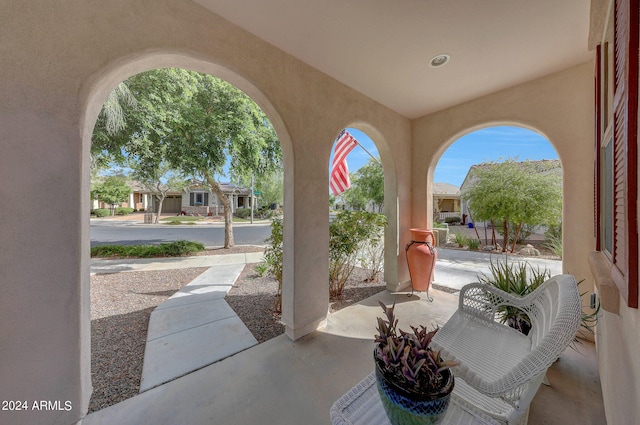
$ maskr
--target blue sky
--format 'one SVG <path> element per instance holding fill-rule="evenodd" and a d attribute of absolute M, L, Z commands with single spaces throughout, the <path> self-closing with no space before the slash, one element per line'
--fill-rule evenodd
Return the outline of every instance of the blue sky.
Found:
<path fill-rule="evenodd" d="M 496 126 L 475 131 L 459 138 L 447 149 L 438 162 L 434 176 L 434 182 L 450 183 L 456 186 L 461 185 L 471 165 L 485 162 L 502 160 L 508 158 L 523 160 L 559 159 L 557 153 L 546 138 L 535 132 L 524 128 L 505 126 Z M 348 155 L 347 160 L 350 173 L 354 172 L 365 164 L 371 157 L 362 149 L 357 147 Z M 357 129 L 347 128 L 351 135 L 370 152 L 378 158 L 378 152 L 372 140 L 364 133 Z"/>

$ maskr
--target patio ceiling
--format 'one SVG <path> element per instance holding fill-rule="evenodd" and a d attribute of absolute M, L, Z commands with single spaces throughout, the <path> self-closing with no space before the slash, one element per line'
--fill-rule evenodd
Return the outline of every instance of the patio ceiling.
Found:
<path fill-rule="evenodd" d="M 217 14 L 406 117 L 415 118 L 527 81 L 588 61 L 589 0 L 449 0 L 347 0 L 194 0 Z M 450 62 L 439 68 L 429 67 L 430 58 L 443 53 L 450 54 Z"/>

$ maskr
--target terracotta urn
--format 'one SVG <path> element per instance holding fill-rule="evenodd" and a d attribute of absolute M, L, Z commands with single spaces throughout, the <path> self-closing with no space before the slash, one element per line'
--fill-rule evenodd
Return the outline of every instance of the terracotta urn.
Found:
<path fill-rule="evenodd" d="M 412 290 L 421 291 L 428 291 L 430 286 L 434 279 L 434 273 L 437 256 L 437 251 L 435 247 L 435 238 L 432 230 L 419 228 L 410 229 L 412 236 L 412 241 L 406 246 L 406 254 L 410 275 L 412 286 Z"/>

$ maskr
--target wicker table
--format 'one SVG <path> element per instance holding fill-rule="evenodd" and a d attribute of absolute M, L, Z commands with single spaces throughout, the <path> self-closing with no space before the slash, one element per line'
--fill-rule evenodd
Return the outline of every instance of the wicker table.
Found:
<path fill-rule="evenodd" d="M 382 405 L 376 384 L 375 374 L 371 373 L 332 405 L 330 412 L 331 421 L 333 425 L 391 425 Z M 474 411 L 472 407 L 467 405 L 461 400 L 452 395 L 449 407 L 445 417 L 441 424 L 446 425 L 500 425 L 495 420 L 477 411 Z"/>

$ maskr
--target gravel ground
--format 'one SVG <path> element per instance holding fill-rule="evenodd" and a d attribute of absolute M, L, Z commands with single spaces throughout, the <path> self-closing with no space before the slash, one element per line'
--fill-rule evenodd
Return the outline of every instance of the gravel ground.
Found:
<path fill-rule="evenodd" d="M 125 272 L 110 274 L 98 274 L 91 276 L 91 342 L 93 394 L 90 401 L 89 412 L 99 410 L 138 395 L 149 317 L 154 308 L 208 268 L 192 268 L 141 272 Z M 260 343 L 284 333 L 284 327 L 280 322 L 280 317 L 272 312 L 277 290 L 276 279 L 259 277 L 254 269 L 255 265 L 246 266 L 227 296 L 226 300 Z M 358 268 L 345 288 L 342 299 L 331 301 L 331 311 L 335 311 L 357 302 L 385 289 L 384 283 L 363 282 L 364 273 Z M 257 247 L 237 247 L 231 250 L 218 250 L 208 253 L 213 255 L 234 252 L 255 252 Z"/>
<path fill-rule="evenodd" d="M 91 276 L 91 362 L 93 393 L 90 401 L 89 413 L 117 403 L 138 394 L 140 383 L 149 316 L 155 307 L 208 268 L 191 268 L 170 270 L 139 272 L 126 272 L 110 274 L 99 274 Z"/>
<path fill-rule="evenodd" d="M 254 265 L 247 265 L 237 280 L 225 299 L 258 341 L 260 343 L 284 333 L 284 326 L 280 321 L 280 315 L 272 313 L 275 302 L 277 291 L 277 281 L 272 278 L 258 276 L 254 269 Z M 331 301 L 330 311 L 334 312 L 360 301 L 385 289 L 384 283 L 372 282 L 363 282 L 366 275 L 361 269 L 356 269 L 352 277 L 345 287 L 342 298 Z"/>

